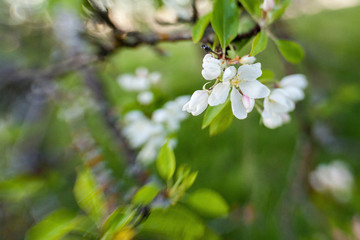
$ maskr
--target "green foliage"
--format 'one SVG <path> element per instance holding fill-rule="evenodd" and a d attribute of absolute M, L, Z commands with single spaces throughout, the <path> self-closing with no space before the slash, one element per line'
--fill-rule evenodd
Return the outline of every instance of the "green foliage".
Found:
<path fill-rule="evenodd" d="M 160 150 L 159 153 L 156 163 L 157 170 L 159 174 L 165 181 L 169 181 L 172 177 L 175 171 L 176 165 L 176 161 L 174 153 L 172 149 L 169 144 L 169 141 L 167 141 Z"/>
<path fill-rule="evenodd" d="M 213 6 L 213 11 L 211 23 L 214 30 L 219 39 L 221 45 L 224 50 L 229 44 L 230 44 L 231 40 L 235 38 L 238 32 L 239 16 L 239 10 L 234 0 L 215 0 Z"/>
<path fill-rule="evenodd" d="M 263 30 L 257 34 L 252 43 L 252 48 L 250 54 L 250 55 L 254 56 L 260 53 L 265 50 L 266 46 L 267 46 L 268 38 L 266 32 Z"/>
<path fill-rule="evenodd" d="M 221 133 L 227 129 L 230 125 L 231 124 L 233 119 L 233 115 L 230 101 L 228 101 L 222 111 L 216 116 L 212 122 L 211 121 L 209 132 L 210 130 L 210 135 L 213 136 L 217 134 Z"/>
<path fill-rule="evenodd" d="M 229 99 L 223 104 L 222 104 L 212 107 L 209 106 L 206 111 L 204 115 L 203 121 L 202 124 L 202 129 L 204 129 L 209 126 L 216 117 L 223 111 L 226 106 L 230 101 L 230 99 Z"/>
<path fill-rule="evenodd" d="M 288 61 L 294 64 L 298 63 L 303 59 L 304 55 L 305 55 L 303 50 L 300 45 L 292 41 L 284 40 L 279 40 L 275 39 L 274 41 L 283 57 Z"/>
<path fill-rule="evenodd" d="M 43 179 L 29 175 L 21 175 L 9 180 L 1 181 L 0 184 L 0 199 L 10 201 L 23 201 L 28 198 L 33 196 L 39 192 L 39 191 L 44 189 L 45 185 L 45 183 Z"/>
<path fill-rule="evenodd" d="M 74 194 L 77 202 L 81 209 L 87 213 L 96 223 L 100 223 L 106 212 L 106 205 L 105 198 L 103 194 L 100 189 L 96 185 L 94 177 L 89 169 L 84 169 L 79 171 L 78 172 L 78 176 L 74 188 Z"/>
<path fill-rule="evenodd" d="M 226 202 L 221 196 L 221 195 L 214 191 L 209 189 L 199 189 L 187 197 L 186 202 L 187 204 L 200 213 L 205 216 L 212 217 L 219 217 L 227 215 L 229 211 L 229 208 Z"/>
<path fill-rule="evenodd" d="M 249 13 L 254 16 L 260 16 L 261 11 L 260 10 L 260 1 L 258 0 L 239 0 L 239 1 L 248 13 Z"/>
<path fill-rule="evenodd" d="M 293 0 L 281 0 L 280 3 L 277 4 L 271 13 L 269 23 L 270 24 L 272 23 L 281 17 L 291 2 Z"/>
<path fill-rule="evenodd" d="M 76 229 L 83 219 L 83 217 L 77 217 L 75 213 L 71 211 L 64 209 L 59 209 L 52 213 L 44 219 L 39 223 L 30 229 L 26 235 L 26 240 L 56 240 L 61 239 L 67 234 Z"/>
<path fill-rule="evenodd" d="M 204 33 L 206 28 L 209 24 L 211 20 L 212 14 L 212 12 L 209 13 L 201 17 L 196 23 L 193 27 L 192 30 L 192 34 L 193 42 L 196 43 L 200 41 Z"/>
<path fill-rule="evenodd" d="M 162 237 L 165 239 L 174 240 L 184 240 L 182 239 L 193 240 L 198 239 L 203 236 L 205 228 L 204 224 L 200 220 L 197 216 L 190 211 L 184 207 L 177 205 L 178 206 L 173 206 L 166 209 L 153 209 L 147 221 L 142 224 L 140 228 L 140 235 L 147 236 L 157 236 L 157 238 Z"/>
<path fill-rule="evenodd" d="M 159 193 L 160 189 L 157 185 L 150 183 L 149 183 L 138 190 L 134 197 L 133 196 L 132 203 L 135 204 L 144 205 L 148 205 L 157 195 Z"/>
<path fill-rule="evenodd" d="M 130 207 L 118 207 L 114 212 L 110 214 L 110 215 L 106 220 L 103 226 L 103 231 L 104 233 L 101 239 L 102 240 L 109 240 L 113 239 L 114 235 L 121 229 L 131 224 L 137 213 L 136 209 L 134 209 Z"/>

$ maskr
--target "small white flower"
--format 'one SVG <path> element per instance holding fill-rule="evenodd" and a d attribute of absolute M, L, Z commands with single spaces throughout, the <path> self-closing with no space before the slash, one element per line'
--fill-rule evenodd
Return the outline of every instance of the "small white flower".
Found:
<path fill-rule="evenodd" d="M 284 90 L 289 98 L 294 101 L 298 101 L 304 99 L 304 94 L 303 90 L 307 87 L 307 82 L 306 77 L 302 74 L 295 74 L 284 77 L 279 83 L 280 87 Z"/>
<path fill-rule="evenodd" d="M 137 97 L 137 99 L 141 104 L 146 105 L 150 104 L 153 100 L 154 99 L 154 95 L 153 93 L 149 91 L 144 91 L 146 92 L 141 92 Z"/>
<path fill-rule="evenodd" d="M 270 93 L 270 89 L 258 81 L 256 79 L 262 75 L 261 66 L 260 62 L 255 64 L 246 64 L 239 67 L 237 75 L 237 79 L 234 81 L 239 87 L 243 94 L 251 98 L 257 99 L 259 98 L 263 98 L 269 95 Z"/>
<path fill-rule="evenodd" d="M 337 160 L 327 165 L 322 164 L 317 167 L 314 171 L 310 173 L 309 177 L 310 183 L 315 190 L 319 192 L 329 192 L 338 200 L 343 202 L 348 200 L 351 196 L 351 191 L 353 183 L 353 177 L 346 164 L 343 162 Z"/>
<path fill-rule="evenodd" d="M 261 7 L 265 12 L 269 12 L 275 7 L 275 3 L 274 0 L 264 0 L 263 5 L 262 3 Z"/>
<path fill-rule="evenodd" d="M 221 61 L 217 59 L 216 59 L 210 54 L 206 54 L 203 59 L 203 63 L 202 66 L 203 68 L 202 73 L 201 71 L 203 77 L 207 80 L 212 80 L 217 78 L 221 73 Z"/>
<path fill-rule="evenodd" d="M 241 63 L 239 64 L 253 64 L 256 60 L 257 59 L 253 56 L 246 55 L 242 57 L 241 57 L 239 62 Z"/>
<path fill-rule="evenodd" d="M 183 106 L 182 110 L 190 113 L 194 116 L 196 116 L 200 114 L 207 108 L 208 104 L 208 98 L 209 96 L 207 91 L 205 90 L 198 90 L 196 91 L 195 91 L 188 102 Z"/>

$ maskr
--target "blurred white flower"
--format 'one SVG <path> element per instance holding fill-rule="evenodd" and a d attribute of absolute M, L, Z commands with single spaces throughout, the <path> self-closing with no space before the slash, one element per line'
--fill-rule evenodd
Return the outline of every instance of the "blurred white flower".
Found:
<path fill-rule="evenodd" d="M 153 93 L 149 91 L 144 91 L 146 92 L 141 92 L 137 97 L 138 102 L 144 105 L 147 105 L 153 102 L 154 96 L 154 94 Z"/>
<path fill-rule="evenodd" d="M 341 202 L 345 202 L 349 200 L 351 196 L 351 192 L 353 183 L 353 177 L 346 164 L 341 161 L 337 160 L 327 164 L 320 164 L 314 171 L 310 173 L 309 178 L 310 183 L 313 188 L 317 191 L 323 193 L 327 192 L 332 194 L 336 199 Z"/>
<path fill-rule="evenodd" d="M 267 111 L 263 111 L 261 115 L 262 117 L 263 124 L 267 127 L 271 129 L 273 129 L 281 126 L 286 123 L 290 122 L 291 119 L 289 114 L 285 112 L 286 113 L 279 113 Z"/>
<path fill-rule="evenodd" d="M 202 66 L 203 68 L 202 73 L 201 71 L 203 77 L 207 80 L 211 80 L 215 79 L 219 76 L 220 76 L 222 70 L 221 65 L 221 61 L 213 57 L 212 54 L 206 54 L 203 59 L 203 63 Z"/>
<path fill-rule="evenodd" d="M 208 96 L 209 98 L 208 91 L 206 90 L 199 90 L 195 91 L 188 102 L 183 106 L 182 110 L 190 113 L 194 116 L 200 115 L 207 107 L 208 105 Z"/>
<path fill-rule="evenodd" d="M 184 19 L 189 19 L 192 15 L 191 5 L 192 1 L 190 0 L 163 0 L 165 6 L 173 10 L 179 18 Z"/>
<path fill-rule="evenodd" d="M 273 0 L 264 0 L 263 5 L 262 3 L 261 7 L 265 12 L 270 12 L 275 6 L 275 1 Z"/>
<path fill-rule="evenodd" d="M 149 81 L 147 78 L 143 77 L 138 77 L 128 74 L 124 74 L 120 76 L 119 75 L 118 81 L 119 85 L 126 90 L 131 91 L 145 91 L 149 89 L 150 85 Z"/>
<path fill-rule="evenodd" d="M 285 93 L 288 97 L 289 98 L 294 101 L 298 101 L 304 99 L 304 89 L 308 86 L 306 78 L 303 74 L 292 74 L 294 75 L 289 75 L 283 78 L 279 83 L 280 87 L 285 91 Z"/>

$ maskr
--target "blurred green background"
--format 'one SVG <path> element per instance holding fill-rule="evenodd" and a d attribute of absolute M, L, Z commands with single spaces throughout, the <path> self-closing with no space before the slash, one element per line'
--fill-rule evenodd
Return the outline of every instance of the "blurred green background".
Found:
<path fill-rule="evenodd" d="M 360 212 L 360 191 L 359 187 L 360 159 L 360 80 L 360 32 L 357 22 L 360 15 L 360 6 L 335 10 L 328 10 L 312 15 L 301 15 L 275 24 L 272 29 L 277 35 L 292 38 L 304 47 L 307 56 L 301 64 L 294 66 L 286 64 L 272 43 L 257 59 L 264 69 L 271 69 L 279 81 L 285 74 L 304 73 L 309 81 L 305 100 L 297 104 L 291 123 L 274 130 L 266 129 L 260 122 L 259 114 L 253 111 L 245 121 L 235 119 L 224 133 L 210 137 L 207 129 L 201 130 L 202 116 L 190 117 L 182 123 L 175 151 L 178 163 L 186 164 L 200 172 L 192 190 L 203 187 L 217 190 L 231 206 L 230 217 L 214 220 L 208 219 L 207 224 L 225 239 L 355 239 L 354 221 Z M 0 89 L 0 239 L 22 239 L 27 229 L 53 210 L 62 207 L 78 209 L 72 193 L 76 175 L 76 167 L 82 164 L 83 156 L 76 153 L 72 144 L 75 139 L 81 138 L 82 129 L 87 129 L 104 155 L 105 166 L 122 187 L 130 184 L 121 152 L 115 145 L 112 136 L 99 115 L 90 105 L 86 110 L 82 121 L 72 125 L 59 117 L 59 111 L 70 106 L 73 100 L 65 94 L 52 94 L 49 86 L 50 97 L 46 98 L 28 83 L 2 84 L 1 80 L 7 73 L 6 68 L 17 67 L 47 67 L 58 52 L 51 30 L 45 25 L 38 27 L 35 20 L 31 23 L 1 25 L 0 62 L 1 68 Z M 152 71 L 159 71 L 163 75 L 161 88 L 162 96 L 157 104 L 161 106 L 166 101 L 181 95 L 190 95 L 205 83 L 201 75 L 201 67 L 203 52 L 199 45 L 188 42 L 159 44 L 159 48 L 167 52 L 168 56 L 161 56 L 150 47 L 139 47 L 135 49 L 122 49 L 97 67 L 108 98 L 116 113 L 127 100 L 116 81 L 118 74 L 132 73 L 141 65 Z M 308 183 L 308 175 L 318 164 L 330 162 L 337 159 L 347 163 L 354 178 L 352 197 L 348 202 L 339 203 L 329 195 L 316 193 Z M 80 73 L 70 73 L 56 80 L 56 87 L 66 93 L 83 96 L 86 103 L 91 97 Z M 5 2 L 0 1 L 1 19 L 6 20 L 7 10 Z"/>

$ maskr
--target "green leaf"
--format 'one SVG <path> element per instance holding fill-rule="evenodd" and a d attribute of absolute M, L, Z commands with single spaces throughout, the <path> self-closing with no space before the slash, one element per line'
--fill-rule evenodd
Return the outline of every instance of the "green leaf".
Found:
<path fill-rule="evenodd" d="M 200 189 L 195 192 L 189 195 L 186 201 L 187 204 L 200 213 L 205 216 L 212 217 L 219 217 L 224 216 L 228 214 L 229 208 L 226 202 L 222 197 L 221 195 L 214 191 L 209 189 Z"/>
<path fill-rule="evenodd" d="M 133 204 L 147 205 L 156 197 L 160 190 L 160 189 L 157 185 L 150 183 L 149 183 L 138 190 L 138 191 L 133 198 L 132 201 Z"/>
<path fill-rule="evenodd" d="M 232 122 L 233 118 L 233 115 L 230 101 L 228 101 L 225 106 L 223 110 L 217 115 L 215 119 L 211 122 L 210 127 L 210 135 L 212 136 L 220 133 L 224 131 L 229 127 Z"/>
<path fill-rule="evenodd" d="M 74 188 L 74 192 L 75 198 L 77 202 L 81 209 L 85 211 L 95 222 L 99 224 L 103 216 L 106 211 L 106 203 L 105 198 L 102 192 L 97 188 L 94 177 L 89 169 L 85 169 L 78 172 L 78 176 Z"/>
<path fill-rule="evenodd" d="M 212 12 L 210 12 L 199 19 L 193 27 L 192 30 L 192 34 L 193 42 L 196 43 L 200 41 L 204 33 L 206 28 L 209 24 L 211 20 L 212 14 Z"/>
<path fill-rule="evenodd" d="M 239 21 L 239 10 L 234 0 L 215 0 L 213 6 L 213 11 L 211 23 L 214 30 L 220 41 L 222 48 L 224 49 L 230 44 L 231 40 L 235 38 L 237 34 Z"/>
<path fill-rule="evenodd" d="M 75 213 L 71 211 L 64 209 L 59 209 L 48 216 L 39 223 L 30 229 L 27 233 L 25 239 L 28 240 L 54 240 L 61 239 L 67 234 L 76 228 L 77 225 L 81 222 L 82 218 L 77 218 Z"/>
<path fill-rule="evenodd" d="M 272 12 L 270 16 L 269 24 L 270 24 L 281 17 L 291 2 L 291 0 L 283 0 L 281 4 L 276 6 L 275 7 Z"/>
<path fill-rule="evenodd" d="M 278 40 L 276 39 L 274 40 L 280 52 L 286 60 L 294 64 L 299 63 L 303 58 L 305 54 L 301 46 L 298 44 L 292 41 L 284 40 Z"/>
<path fill-rule="evenodd" d="M 253 56 L 257 55 L 258 54 L 264 50 L 265 50 L 266 46 L 267 46 L 268 38 L 266 32 L 263 30 L 257 34 L 252 43 L 252 47 L 250 55 Z"/>
<path fill-rule="evenodd" d="M 196 179 L 198 174 L 198 171 L 192 173 L 184 179 L 183 184 L 186 188 L 190 188 L 192 186 Z"/>
<path fill-rule="evenodd" d="M 133 220 L 137 213 L 136 209 L 128 207 L 124 208 L 125 207 L 119 207 L 107 218 L 104 224 L 102 229 L 104 233 L 101 239 L 102 240 L 112 240 L 114 235 L 115 234 L 122 228 L 130 224 L 132 220 Z"/>
<path fill-rule="evenodd" d="M 260 16 L 261 11 L 260 10 L 260 1 L 258 0 L 239 0 L 239 1 L 245 9 L 246 11 L 252 15 L 256 16 Z"/>
<path fill-rule="evenodd" d="M 172 177 L 175 171 L 176 165 L 176 161 L 175 156 L 173 151 L 170 147 L 169 145 L 169 141 L 167 141 L 162 147 L 160 150 L 156 163 L 157 170 L 159 174 L 165 181 L 169 181 Z"/>
<path fill-rule="evenodd" d="M 156 239 L 164 239 L 181 240 L 185 239 L 188 240 L 192 240 L 199 239 L 204 233 L 205 228 L 203 223 L 199 220 L 197 216 L 190 211 L 183 207 L 178 205 L 176 206 L 172 206 L 165 210 L 163 209 L 154 209 L 151 213 L 147 220 L 140 226 L 140 236 L 156 236 Z M 148 239 L 149 238 L 144 237 L 144 239 Z"/>
<path fill-rule="evenodd" d="M 213 107 L 208 107 L 204 115 L 203 121 L 202 124 L 202 129 L 204 129 L 209 126 L 212 122 L 218 115 L 226 106 L 230 100 L 231 99 L 227 99 L 227 101 L 223 104 L 218 105 Z"/>

